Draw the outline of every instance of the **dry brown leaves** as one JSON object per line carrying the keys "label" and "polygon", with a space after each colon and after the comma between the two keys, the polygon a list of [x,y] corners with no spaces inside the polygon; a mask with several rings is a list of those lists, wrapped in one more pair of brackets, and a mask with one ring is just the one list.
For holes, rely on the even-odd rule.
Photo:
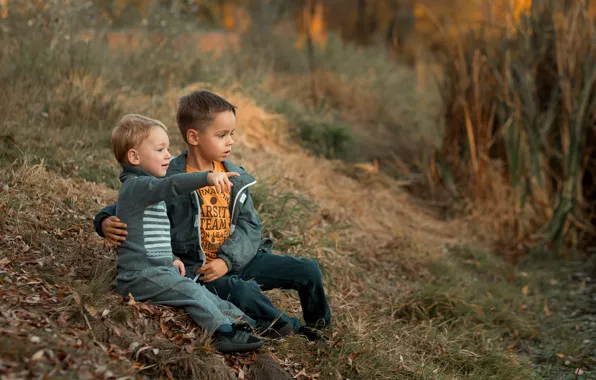
{"label": "dry brown leaves", "polygon": [[113,248],[109,248],[94,234],[90,224],[92,213],[106,199],[113,199],[114,191],[105,191],[104,187],[78,180],[65,180],[39,166],[22,166],[11,173],[2,172],[2,177],[8,179],[8,188],[0,191],[0,211],[5,217],[0,220],[0,334],[0,371],[5,378],[50,377],[76,373],[81,378],[135,378],[137,374],[151,377],[229,379],[231,374],[244,375],[255,358],[248,355],[219,355],[209,345],[209,335],[202,330],[181,310],[138,302],[131,298],[124,300],[114,292],[112,272],[102,273],[115,265]]}

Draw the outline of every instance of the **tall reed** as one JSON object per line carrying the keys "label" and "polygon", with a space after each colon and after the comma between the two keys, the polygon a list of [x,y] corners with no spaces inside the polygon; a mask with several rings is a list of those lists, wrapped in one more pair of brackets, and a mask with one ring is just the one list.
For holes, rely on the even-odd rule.
{"label": "tall reed", "polygon": [[439,181],[455,192],[473,197],[475,204],[489,205],[496,219],[498,238],[504,248],[521,252],[531,249],[560,248],[564,246],[582,246],[594,238],[594,191],[593,174],[595,167],[594,144],[596,127],[596,33],[594,21],[588,11],[588,1],[577,1],[571,7],[558,0],[543,1],[535,0],[530,12],[515,24],[509,16],[505,25],[498,27],[485,25],[482,29],[446,38],[440,49],[445,75],[442,91],[446,121],[446,131],[441,148],[434,153],[431,170],[435,181]]}

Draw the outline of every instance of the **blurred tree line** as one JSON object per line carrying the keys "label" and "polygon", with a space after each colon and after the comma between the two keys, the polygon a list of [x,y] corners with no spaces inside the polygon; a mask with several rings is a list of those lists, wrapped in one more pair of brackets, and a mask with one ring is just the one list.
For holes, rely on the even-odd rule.
{"label": "blurred tree line", "polygon": [[[247,31],[251,27],[271,27],[283,24],[292,24],[298,37],[298,44],[303,43],[309,33],[316,43],[324,44],[329,31],[339,34],[344,40],[361,44],[383,43],[399,51],[410,37],[415,36],[415,41],[433,41],[437,35],[446,31],[472,28],[492,23],[515,22],[511,17],[519,17],[535,4],[545,0],[472,0],[87,0],[88,5],[96,9],[98,16],[115,27],[125,27],[137,25],[140,20],[146,20],[152,13],[167,14],[193,22],[200,26],[217,27],[240,33]],[[0,16],[5,19],[10,13],[26,9],[36,8],[43,11],[55,4],[73,5],[75,0],[0,0]]]}

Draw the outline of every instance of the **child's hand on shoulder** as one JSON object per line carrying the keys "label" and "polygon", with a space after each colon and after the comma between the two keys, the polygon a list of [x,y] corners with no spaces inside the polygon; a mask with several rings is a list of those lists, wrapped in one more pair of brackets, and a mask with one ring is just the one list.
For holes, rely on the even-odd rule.
{"label": "child's hand on shoulder", "polygon": [[181,276],[185,276],[185,267],[182,261],[178,259],[174,260],[172,265],[176,266],[178,269]]}
{"label": "child's hand on shoulder", "polygon": [[235,172],[228,172],[224,173],[220,172],[213,172],[208,174],[208,183],[213,186],[215,186],[217,192],[230,192],[233,185],[229,179],[229,178],[241,175]]}

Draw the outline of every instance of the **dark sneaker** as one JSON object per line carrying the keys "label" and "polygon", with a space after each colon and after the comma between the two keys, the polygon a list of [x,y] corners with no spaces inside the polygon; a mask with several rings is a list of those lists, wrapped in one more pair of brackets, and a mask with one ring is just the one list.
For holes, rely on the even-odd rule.
{"label": "dark sneaker", "polygon": [[239,329],[246,332],[253,333],[262,337],[272,339],[281,338],[289,335],[293,333],[293,326],[291,322],[276,321],[275,323],[265,321],[257,322],[257,326],[253,327],[248,324],[236,324],[235,326]]}
{"label": "dark sneaker", "polygon": [[313,327],[316,329],[321,330],[326,329],[330,327],[330,321],[326,321],[325,319],[321,318],[317,320]]}
{"label": "dark sneaker", "polygon": [[260,336],[273,339],[285,337],[293,333],[293,326],[291,322],[276,321],[275,323],[265,322],[257,323],[256,330]]}
{"label": "dark sneaker", "polygon": [[320,341],[318,340],[325,341],[329,339],[317,330],[316,329],[305,326],[301,326],[297,332],[295,333],[297,334],[305,336],[309,341]]}
{"label": "dark sneaker", "polygon": [[215,332],[213,335],[213,347],[221,353],[240,352],[246,352],[255,350],[261,347],[264,343],[264,341],[252,335],[245,331],[235,329],[231,332]]}

